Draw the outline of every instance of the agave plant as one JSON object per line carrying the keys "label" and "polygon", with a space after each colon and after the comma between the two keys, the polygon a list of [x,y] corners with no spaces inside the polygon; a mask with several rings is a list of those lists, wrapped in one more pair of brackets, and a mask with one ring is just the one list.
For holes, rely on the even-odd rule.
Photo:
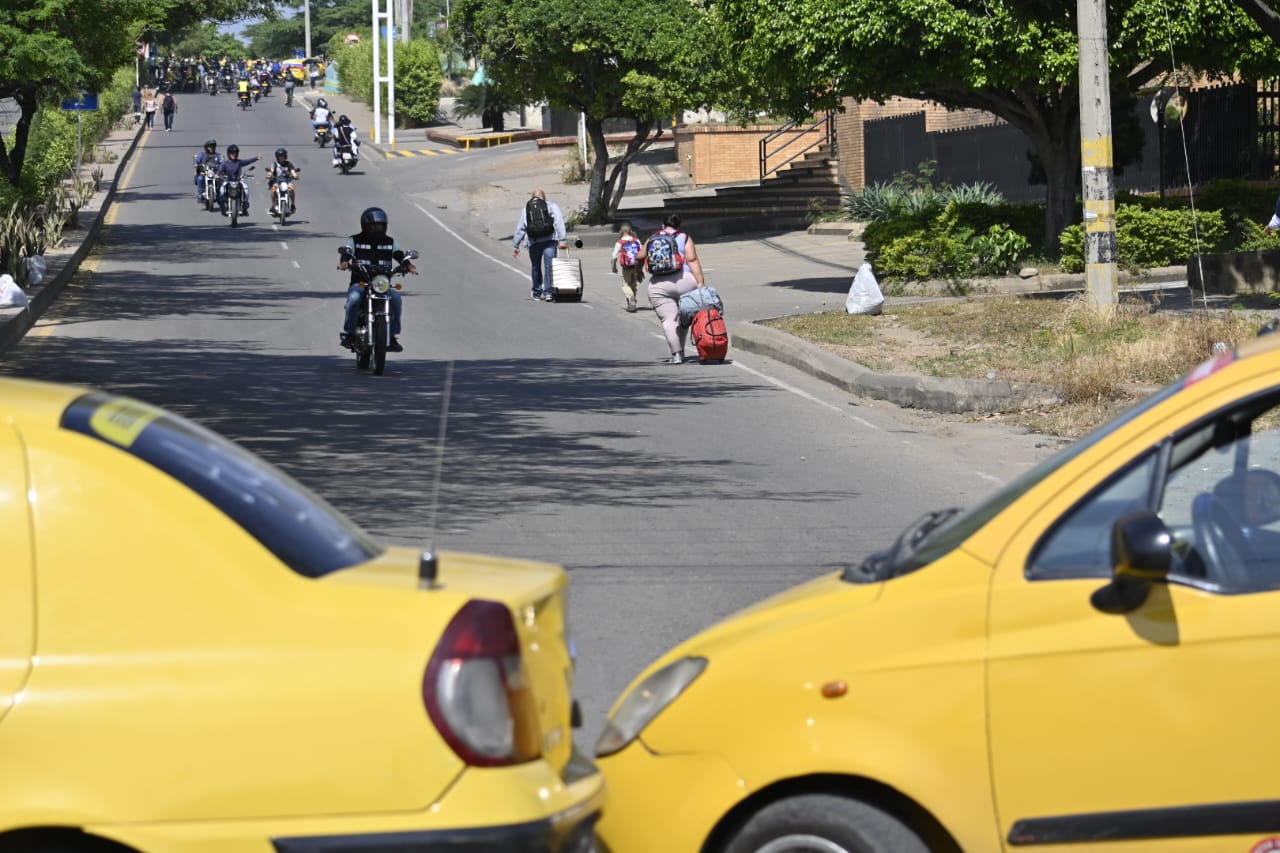
{"label": "agave plant", "polygon": [[499,133],[505,129],[504,114],[518,109],[522,105],[505,92],[500,85],[492,81],[470,84],[459,93],[454,110],[455,117],[460,118],[480,117],[483,126]]}

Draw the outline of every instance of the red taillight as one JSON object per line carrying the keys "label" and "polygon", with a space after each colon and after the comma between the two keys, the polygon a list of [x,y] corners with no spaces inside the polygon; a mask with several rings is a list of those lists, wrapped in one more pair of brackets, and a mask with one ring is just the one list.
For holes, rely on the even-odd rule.
{"label": "red taillight", "polygon": [[535,703],[525,669],[515,625],[507,606],[495,601],[472,600],[462,607],[449,624],[429,662],[423,679],[423,698],[429,716],[450,747],[470,766],[502,766],[530,761],[540,756],[540,735]]}

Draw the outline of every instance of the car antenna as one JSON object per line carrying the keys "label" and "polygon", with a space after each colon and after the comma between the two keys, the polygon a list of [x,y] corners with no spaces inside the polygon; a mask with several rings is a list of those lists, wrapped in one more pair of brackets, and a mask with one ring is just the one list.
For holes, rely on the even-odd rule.
{"label": "car antenna", "polygon": [[430,589],[436,586],[438,571],[438,561],[435,549],[435,540],[437,529],[437,517],[444,456],[454,363],[452,359],[446,363],[445,379],[443,383],[435,468],[433,479],[428,526],[428,547],[421,553],[419,567],[419,589]]}

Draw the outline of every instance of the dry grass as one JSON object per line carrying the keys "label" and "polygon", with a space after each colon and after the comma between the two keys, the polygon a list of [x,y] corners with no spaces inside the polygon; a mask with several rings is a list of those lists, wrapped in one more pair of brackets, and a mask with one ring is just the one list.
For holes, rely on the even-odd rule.
{"label": "dry grass", "polygon": [[1255,299],[1250,306],[1235,305],[1219,310],[1177,308],[1160,301],[1129,300],[1106,310],[1097,310],[1080,299],[995,298],[954,299],[889,307],[880,316],[848,315],[842,311],[784,318],[770,324],[881,372],[972,378],[994,378],[1051,386],[1063,402],[1052,409],[1002,414],[998,419],[1046,434],[1078,437],[1153,391],[1179,377],[1213,353],[1215,343],[1232,349],[1239,341],[1254,336],[1280,302]]}

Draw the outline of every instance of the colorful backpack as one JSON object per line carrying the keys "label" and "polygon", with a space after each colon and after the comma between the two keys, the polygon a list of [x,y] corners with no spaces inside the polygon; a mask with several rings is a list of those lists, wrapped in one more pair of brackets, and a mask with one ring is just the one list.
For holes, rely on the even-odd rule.
{"label": "colorful backpack", "polygon": [[627,237],[618,241],[620,247],[619,256],[620,265],[624,268],[632,268],[636,266],[641,246],[640,241],[633,237]]}
{"label": "colorful backpack", "polygon": [[653,235],[649,240],[646,247],[647,261],[647,268],[651,274],[658,275],[678,273],[683,270],[684,258],[680,251],[676,233],[662,231]]}

